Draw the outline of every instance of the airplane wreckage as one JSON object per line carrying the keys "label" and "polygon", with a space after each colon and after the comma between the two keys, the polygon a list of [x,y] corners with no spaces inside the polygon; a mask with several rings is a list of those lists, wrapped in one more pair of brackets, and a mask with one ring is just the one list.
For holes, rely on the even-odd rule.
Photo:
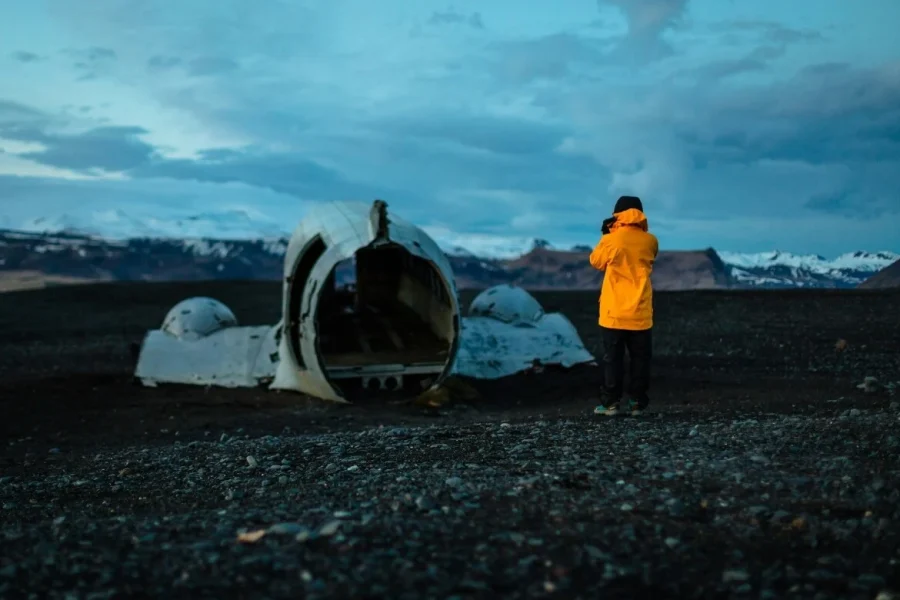
{"label": "airplane wreckage", "polygon": [[[295,228],[285,253],[281,321],[273,326],[240,326],[231,310],[215,299],[195,296],[179,303],[165,316],[161,329],[148,332],[141,345],[134,376],[148,387],[163,383],[232,387],[259,387],[300,392],[326,400],[345,402],[365,394],[400,391],[419,393],[439,387],[450,374],[489,380],[547,366],[567,367],[594,362],[571,322],[560,313],[545,313],[539,302],[522,288],[502,284],[483,291],[472,301],[467,316],[461,317],[455,279],[447,256],[423,230],[387,212],[387,203],[377,199],[372,205],[361,202],[338,202],[316,206]],[[347,263],[355,270],[355,285],[338,285],[336,272]]]}

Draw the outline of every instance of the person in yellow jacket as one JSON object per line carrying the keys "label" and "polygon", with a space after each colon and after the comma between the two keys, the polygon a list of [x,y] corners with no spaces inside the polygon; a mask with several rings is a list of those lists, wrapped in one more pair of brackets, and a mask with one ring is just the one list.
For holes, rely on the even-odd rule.
{"label": "person in yellow jacket", "polygon": [[622,196],[617,200],[612,217],[603,221],[602,236],[590,255],[590,265],[604,274],[599,301],[599,325],[601,329],[603,352],[604,383],[601,389],[601,403],[595,408],[594,413],[609,416],[619,415],[619,406],[624,390],[624,361],[626,348],[630,359],[627,409],[635,416],[639,416],[649,403],[648,393],[652,352],[653,300],[650,276],[658,251],[658,239],[648,231],[648,223],[641,200],[634,196]]}

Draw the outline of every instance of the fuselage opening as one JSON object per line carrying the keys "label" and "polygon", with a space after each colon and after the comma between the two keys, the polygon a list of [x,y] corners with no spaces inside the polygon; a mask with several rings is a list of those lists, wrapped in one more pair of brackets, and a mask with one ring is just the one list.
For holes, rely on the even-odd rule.
{"label": "fuselage opening", "polygon": [[459,323],[449,285],[431,261],[415,255],[399,244],[388,243],[359,249],[353,258],[337,265],[324,284],[316,317],[316,325],[319,357],[330,381],[348,399],[402,393],[419,393],[426,389],[448,369],[458,337]]}

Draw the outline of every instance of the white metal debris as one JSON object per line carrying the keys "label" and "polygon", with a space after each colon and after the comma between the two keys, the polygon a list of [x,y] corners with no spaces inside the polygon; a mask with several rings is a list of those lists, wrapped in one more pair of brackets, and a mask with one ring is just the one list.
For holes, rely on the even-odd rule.
{"label": "white metal debris", "polygon": [[161,330],[166,333],[178,339],[196,340],[209,335],[227,327],[233,327],[237,325],[237,319],[230,309],[220,302],[214,299],[205,297],[194,297],[182,301],[175,305],[164,318]]}
{"label": "white metal debris", "polygon": [[178,338],[160,330],[150,331],[145,338],[134,375],[147,385],[169,383],[231,387],[256,387],[272,380],[278,359],[278,350],[275,338],[278,326],[258,326],[254,327],[228,327],[205,336],[189,338]]}
{"label": "white metal debris", "polygon": [[[449,261],[434,241],[421,229],[388,213],[385,204],[377,201],[371,205],[356,202],[334,203],[320,206],[298,225],[285,255],[281,321],[275,326],[239,327],[233,313],[223,304],[211,298],[191,298],[177,304],[166,316],[161,329],[149,332],[144,340],[135,373],[145,384],[171,383],[241,387],[268,385],[273,389],[293,390],[336,401],[344,401],[339,382],[354,378],[381,385],[417,377],[435,387],[450,373],[481,379],[495,379],[529,369],[538,364],[568,366],[594,361],[570,322],[560,313],[546,314],[540,303],[523,289],[506,285],[485,290],[473,301],[467,317],[460,318],[457,289]],[[434,338],[445,349],[424,358],[397,360],[395,354],[369,349],[366,363],[328,364],[321,351],[323,340],[319,316],[336,301],[325,290],[333,285],[333,273],[341,262],[361,256],[378,256],[385,249],[404,264],[394,265],[396,281],[375,291],[390,291],[388,302],[402,302],[421,317],[420,326],[434,332]],[[358,297],[382,284],[365,280],[374,274],[359,269]]]}
{"label": "white metal debris", "polygon": [[546,314],[539,302],[524,289],[509,285],[499,285],[481,292],[472,302],[462,327],[460,347],[452,373],[479,379],[493,379],[511,375],[538,365],[544,366],[553,365],[568,367],[593,361],[594,357],[586,350],[575,328],[566,317],[558,313]]}

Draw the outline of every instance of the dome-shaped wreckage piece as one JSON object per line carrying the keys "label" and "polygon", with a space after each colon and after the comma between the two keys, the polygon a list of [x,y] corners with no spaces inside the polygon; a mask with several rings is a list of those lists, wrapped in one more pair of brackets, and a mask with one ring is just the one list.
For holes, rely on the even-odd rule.
{"label": "dome-shaped wreckage piece", "polygon": [[194,297],[182,301],[175,305],[165,316],[161,329],[166,333],[176,338],[186,340],[194,340],[202,338],[228,327],[236,327],[238,323],[236,317],[228,307],[219,301],[208,297]]}
{"label": "dome-shaped wreckage piece", "polygon": [[524,289],[513,285],[501,284],[483,291],[471,303],[461,333],[461,343],[454,370],[456,374],[482,379],[496,379],[524,371],[541,371],[546,366],[571,367],[578,364],[593,363],[595,359],[584,346],[575,328],[565,316],[559,313],[547,313],[537,299]]}
{"label": "dome-shaped wreckage piece", "polygon": [[506,323],[514,325],[532,325],[538,322],[544,315],[544,309],[534,297],[522,288],[503,283],[483,291],[470,303],[469,315],[475,317],[488,317]]}
{"label": "dome-shaped wreckage piece", "polygon": [[177,303],[166,315],[160,329],[148,332],[144,339],[135,369],[135,375],[144,385],[154,386],[160,383],[211,385],[226,387],[253,387],[264,385],[271,381],[278,358],[278,341],[281,325],[240,327],[234,314],[223,302],[207,297],[193,297]]}

